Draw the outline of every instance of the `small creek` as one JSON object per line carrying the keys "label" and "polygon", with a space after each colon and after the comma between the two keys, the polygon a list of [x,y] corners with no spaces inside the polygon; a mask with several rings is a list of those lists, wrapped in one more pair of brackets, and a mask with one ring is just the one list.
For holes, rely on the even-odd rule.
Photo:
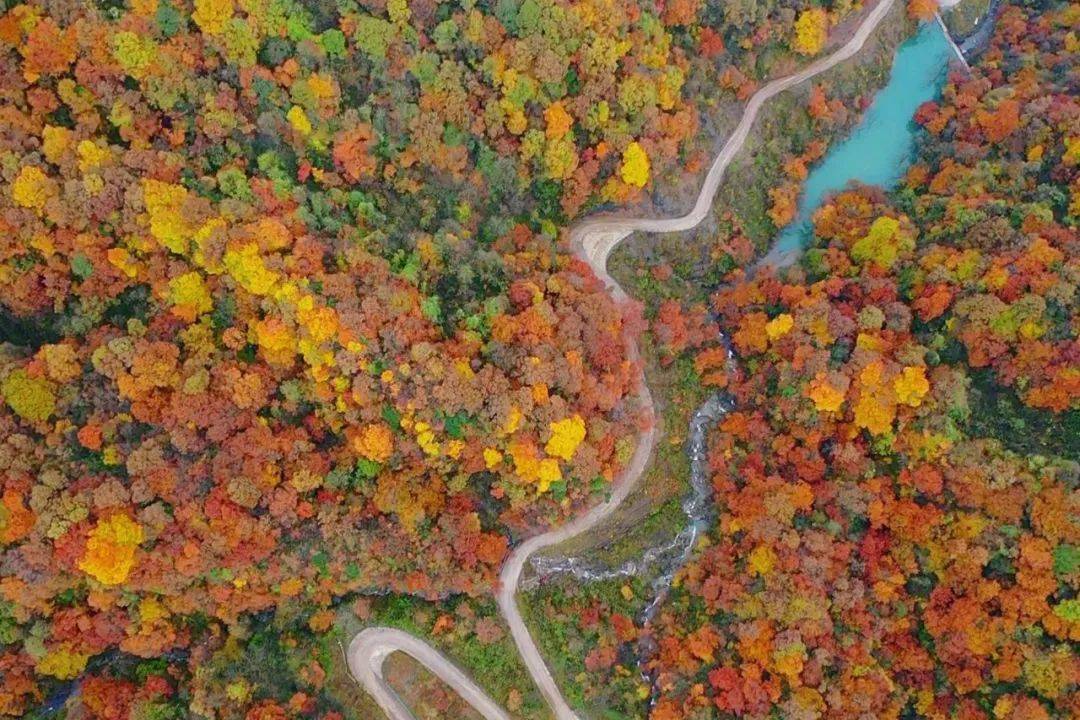
{"label": "small creek", "polygon": [[[713,394],[694,411],[689,424],[689,434],[686,446],[690,461],[689,477],[691,490],[682,500],[682,509],[687,518],[687,523],[680,532],[667,542],[647,549],[639,559],[627,561],[613,569],[597,561],[578,557],[559,557],[541,556],[531,559],[535,575],[522,584],[523,589],[531,589],[540,581],[563,573],[583,583],[656,573],[652,583],[652,599],[643,612],[642,621],[650,621],[661,604],[677,573],[689,559],[699,537],[708,527],[713,512],[712,489],[708,468],[708,432],[733,406],[732,400],[724,394]],[[726,351],[728,373],[734,372],[736,360],[728,339],[721,333],[720,340]]]}
{"label": "small creek", "polygon": [[978,54],[988,43],[993,33],[997,18],[1001,10],[1002,0],[991,0],[984,16],[978,20],[975,28],[962,39],[958,41],[962,52],[967,56]]}

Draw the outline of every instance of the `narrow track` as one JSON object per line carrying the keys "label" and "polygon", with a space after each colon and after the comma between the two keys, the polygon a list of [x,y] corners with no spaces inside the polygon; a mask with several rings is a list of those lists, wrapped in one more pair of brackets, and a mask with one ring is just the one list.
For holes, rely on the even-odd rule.
{"label": "narrow track", "polygon": [[[856,54],[891,8],[895,0],[880,0],[843,46],[793,75],[767,83],[750,98],[740,122],[714,159],[692,211],[675,218],[592,219],[579,224],[571,231],[570,240],[574,253],[591,267],[618,301],[628,296],[607,271],[607,259],[618,243],[635,231],[663,233],[692,229],[706,217],[725,170],[746,141],[761,107],[768,99],[823,72]],[[652,423],[641,435],[630,463],[617,478],[611,498],[567,524],[527,540],[513,551],[502,568],[497,601],[522,659],[557,720],[579,720],[562,695],[531,636],[518,608],[516,595],[523,568],[530,556],[538,551],[563,542],[598,525],[618,507],[636,485],[647,466],[657,436]],[[443,655],[418,638],[395,629],[379,627],[364,630],[351,641],[347,655],[351,672],[391,720],[416,720],[382,676],[382,665],[388,653],[395,651],[405,652],[430,670],[468,701],[486,720],[508,720],[509,716],[480,688]],[[639,397],[642,408],[652,413],[654,408],[651,396],[642,376]],[[627,357],[634,363],[640,358],[636,338],[626,336]]]}

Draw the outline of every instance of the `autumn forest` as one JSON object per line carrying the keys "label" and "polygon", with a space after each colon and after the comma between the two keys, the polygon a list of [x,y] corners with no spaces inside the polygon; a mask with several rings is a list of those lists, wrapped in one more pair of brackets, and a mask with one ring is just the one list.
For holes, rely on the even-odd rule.
{"label": "autumn forest", "polygon": [[[550,718],[495,600],[507,556],[527,538],[565,525],[612,496],[647,428],[661,438],[624,522],[662,540],[679,531],[678,500],[688,492],[683,445],[694,406],[713,394],[731,406],[706,428],[709,520],[652,610],[648,577],[534,581],[518,591],[525,616],[561,690],[580,718],[1049,720],[1080,717],[1080,8],[1063,0],[1006,0],[993,8],[993,30],[965,69],[953,63],[938,98],[917,109],[915,156],[893,188],[851,184],[816,208],[803,252],[790,264],[759,263],[775,233],[791,222],[807,171],[853,125],[889,72],[840,70],[785,97],[788,124],[757,124],[757,164],[738,207],[721,203],[695,232],[639,253],[652,238],[639,233],[611,261],[631,298],[620,298],[573,249],[569,231],[584,216],[681,214],[741,107],[758,89],[838,47],[874,3],[845,0],[107,0],[37,0],[0,5],[0,717],[100,720],[347,720],[380,716],[342,657],[351,637],[364,627],[398,627],[438,647],[515,718]],[[420,718],[473,717],[453,690],[398,657],[386,677]],[[933,0],[894,7],[868,51],[884,57],[921,22],[936,22]],[[619,542],[600,533],[583,545],[618,556]]]}

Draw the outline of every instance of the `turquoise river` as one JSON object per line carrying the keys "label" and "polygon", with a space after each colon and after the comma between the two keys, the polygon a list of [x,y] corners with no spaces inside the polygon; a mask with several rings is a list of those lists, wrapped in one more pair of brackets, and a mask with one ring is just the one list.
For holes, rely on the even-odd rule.
{"label": "turquoise river", "polygon": [[939,96],[953,52],[944,33],[937,23],[923,23],[917,34],[902,44],[897,50],[888,84],[878,92],[862,121],[845,140],[833,146],[822,161],[811,169],[801,195],[796,219],[779,234],[775,241],[772,253],[785,254],[798,249],[808,235],[811,216],[827,195],[842,189],[853,181],[891,188],[906,170],[912,157],[917,129],[911,118],[921,104]]}

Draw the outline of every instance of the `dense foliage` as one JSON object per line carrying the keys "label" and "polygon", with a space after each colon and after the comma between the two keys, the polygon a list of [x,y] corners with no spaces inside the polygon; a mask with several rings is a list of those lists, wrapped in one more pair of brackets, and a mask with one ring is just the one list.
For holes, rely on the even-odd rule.
{"label": "dense foliage", "polygon": [[433,597],[489,594],[509,544],[600,499],[627,455],[642,419],[631,396],[637,372],[625,359],[622,338],[637,323],[557,241],[561,223],[595,205],[643,200],[657,174],[677,170],[712,97],[689,100],[688,83],[718,80],[732,99],[745,98],[777,63],[822,51],[827,28],[851,12],[851,3],[767,2],[501,0],[497,2],[225,0],[42,1],[4,4],[0,22],[0,178],[0,714],[15,715],[68,702],[89,717],[316,716],[329,706],[300,691],[321,668],[276,666],[225,698],[206,697],[210,657],[279,656],[284,637],[249,632],[253,617],[324,633],[333,625],[335,605],[351,594],[388,591]]}
{"label": "dense foliage", "polygon": [[768,269],[750,278],[738,270],[713,298],[721,326],[729,329],[742,365],[739,374],[724,380],[738,407],[720,422],[711,439],[710,456],[718,515],[707,542],[681,576],[681,586],[648,631],[658,647],[647,663],[654,677],[652,720],[692,717],[1066,718],[1078,716],[1080,477],[1076,453],[1080,410],[1078,281],[1080,277],[1080,158],[1076,4],[1040,8],[1006,7],[994,39],[970,77],[954,73],[940,101],[921,107],[916,120],[926,128],[918,160],[895,193],[859,187],[835,196],[815,214],[813,246],[799,267],[779,276]]}

